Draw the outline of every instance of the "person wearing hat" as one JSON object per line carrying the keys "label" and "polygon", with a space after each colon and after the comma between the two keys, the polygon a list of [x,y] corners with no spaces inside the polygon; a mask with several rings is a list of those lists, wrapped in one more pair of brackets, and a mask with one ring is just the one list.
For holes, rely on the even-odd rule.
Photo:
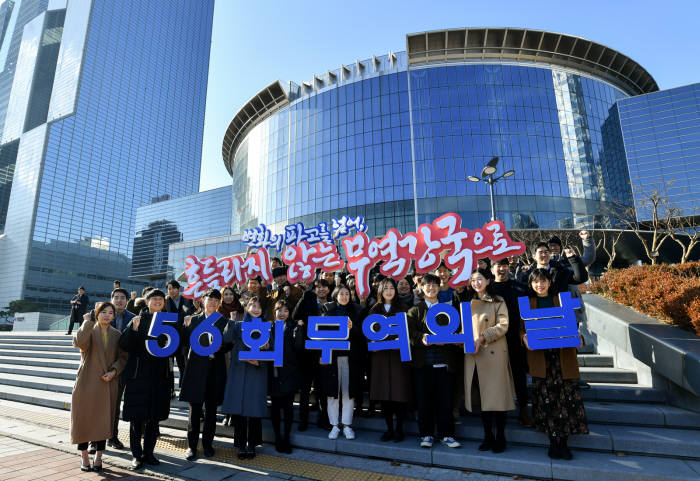
{"label": "person wearing hat", "polygon": [[[170,405],[169,357],[155,357],[146,349],[146,341],[155,314],[165,310],[165,294],[159,289],[153,289],[146,294],[147,307],[129,322],[119,342],[120,348],[129,353],[128,362],[122,374],[122,380],[125,384],[123,412],[123,419],[130,422],[130,447],[132,454],[132,469],[141,469],[144,463],[157,466],[160,462],[153,456],[158,430],[158,423],[169,417]],[[161,346],[165,346],[165,336],[160,336],[157,343]],[[143,435],[143,445],[140,443]]]}
{"label": "person wearing hat", "polygon": [[82,323],[84,314],[87,313],[89,299],[83,286],[78,287],[78,292],[71,300],[71,311],[68,331],[67,331],[66,335],[71,335],[74,323],[77,323],[79,327]]}
{"label": "person wearing hat", "polygon": [[274,304],[281,300],[285,300],[289,306],[295,307],[302,296],[303,292],[299,287],[290,285],[287,278],[287,266],[280,266],[272,269],[273,281],[272,290],[270,294]]}

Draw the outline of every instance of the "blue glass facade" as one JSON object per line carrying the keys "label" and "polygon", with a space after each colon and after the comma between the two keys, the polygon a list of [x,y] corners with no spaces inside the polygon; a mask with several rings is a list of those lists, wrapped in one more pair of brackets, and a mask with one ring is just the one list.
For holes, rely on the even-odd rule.
{"label": "blue glass facade", "polygon": [[[80,0],[51,0],[42,20],[37,17],[37,34],[30,36],[24,28],[17,69],[4,120],[3,144],[20,139],[11,197],[8,206],[6,239],[0,240],[0,260],[18,259],[13,267],[12,292],[0,296],[0,307],[8,300],[22,298],[35,302],[42,311],[67,312],[69,298],[79,285],[85,285],[91,297],[107,297],[114,279],[121,279],[125,287],[140,285],[130,279],[136,207],[167,196],[176,197],[197,192],[198,188],[214,0],[175,2],[163,0],[143,0],[124,2]],[[43,57],[53,59],[55,68],[35,68],[36,55],[23,55],[22,48],[38,37],[50,47]],[[20,73],[29,70],[33,83],[25,96],[17,85]],[[22,0],[20,14],[32,1]],[[62,33],[55,29],[61,21]]]}
{"label": "blue glass facade", "polygon": [[652,215],[643,199],[656,190],[668,196],[671,205],[682,210],[685,215],[698,215],[700,206],[700,83],[690,85],[626,99],[618,103],[619,113],[627,161],[633,185],[638,220],[648,220]]}
{"label": "blue glass facade", "polygon": [[232,233],[264,223],[279,231],[284,224],[298,222],[312,224],[345,214],[365,216],[371,233],[378,234],[393,226],[405,232],[450,210],[461,214],[467,225],[479,225],[489,220],[490,210],[487,184],[472,184],[465,179],[478,173],[493,156],[500,157],[499,172],[515,169],[516,175],[497,184],[496,215],[510,228],[572,228],[591,226],[608,201],[632,206],[628,172],[621,157],[619,130],[609,128],[617,100],[628,96],[622,90],[598,78],[552,65],[508,62],[452,62],[409,67],[405,53],[399,53],[393,63],[382,57],[363,62],[378,67],[333,83],[312,88],[289,85],[289,103],[250,129],[232,157],[234,219]]}
{"label": "blue glass facade", "polygon": [[229,236],[231,227],[231,200],[232,190],[231,186],[224,187],[174,199],[155,202],[138,208],[136,214],[131,276],[148,280],[151,285],[164,280],[176,269],[169,258],[170,245],[210,237]]}

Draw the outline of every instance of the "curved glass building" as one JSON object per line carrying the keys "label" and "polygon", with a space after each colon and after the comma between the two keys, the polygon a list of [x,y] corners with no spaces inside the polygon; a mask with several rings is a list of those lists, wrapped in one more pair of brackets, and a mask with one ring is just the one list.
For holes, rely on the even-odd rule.
{"label": "curved glass building", "polygon": [[465,226],[480,225],[491,218],[487,184],[467,182],[467,176],[478,176],[491,157],[499,156],[498,173],[513,169],[516,174],[496,184],[496,216],[510,228],[575,228],[603,223],[600,216],[609,206],[634,205],[628,167],[625,159],[616,100],[658,90],[657,84],[647,71],[629,57],[595,42],[562,34],[524,29],[498,28],[472,28],[411,34],[406,37],[406,51],[351,63],[299,84],[277,81],[264,88],[239,111],[229,125],[223,144],[223,159],[233,179],[233,233],[264,223],[277,232],[290,223],[314,224],[344,215],[363,215],[373,236],[393,226],[405,232],[450,210],[461,214]]}

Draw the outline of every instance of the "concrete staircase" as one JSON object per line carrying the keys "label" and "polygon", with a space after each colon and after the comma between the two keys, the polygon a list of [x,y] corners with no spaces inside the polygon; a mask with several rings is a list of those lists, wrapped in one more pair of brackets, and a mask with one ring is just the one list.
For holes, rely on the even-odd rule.
{"label": "concrete staircase", "polygon": [[[673,480],[700,479],[700,414],[667,405],[664,391],[637,384],[637,372],[614,367],[614,358],[593,353],[589,347],[589,352],[578,355],[582,376],[592,387],[583,391],[591,434],[584,436],[573,436],[569,442],[575,454],[572,461],[551,461],[546,454],[547,439],[543,434],[522,427],[513,419],[507,425],[508,450],[502,454],[482,453],[476,449],[483,435],[479,416],[460,417],[456,435],[463,443],[463,448],[455,450],[436,445],[431,451],[417,446],[417,427],[415,421],[407,424],[407,439],[401,443],[382,443],[378,440],[385,426],[379,416],[354,419],[357,440],[329,440],[325,431],[313,429],[303,433],[294,430],[293,444],[307,449],[451,468],[550,479],[626,479]],[[63,334],[40,333],[0,333],[0,399],[42,406],[48,409],[69,410],[73,384],[80,357],[78,350],[72,347],[70,337]],[[170,419],[161,424],[185,431],[187,422],[187,405],[173,400]],[[232,428],[218,425],[216,435],[231,438],[233,434]],[[264,439],[269,443],[273,438],[269,424],[265,423]]]}

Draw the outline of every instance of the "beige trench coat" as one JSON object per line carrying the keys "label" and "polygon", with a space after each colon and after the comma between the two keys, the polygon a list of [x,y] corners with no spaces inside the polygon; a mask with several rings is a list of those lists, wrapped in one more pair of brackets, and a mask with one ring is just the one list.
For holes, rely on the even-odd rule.
{"label": "beige trench coat", "polygon": [[473,337],[475,342],[482,334],[486,341],[481,347],[477,354],[466,354],[464,360],[465,372],[465,405],[468,410],[472,412],[472,403],[471,394],[475,368],[478,375],[479,388],[482,411],[507,411],[515,408],[514,399],[514,385],[510,366],[507,342],[505,337],[509,323],[507,307],[501,297],[497,296],[492,297],[487,295],[484,299],[471,300]]}
{"label": "beige trench coat", "polygon": [[[110,326],[108,330],[108,345],[105,351],[100,325],[92,321],[84,321],[80,328],[73,337],[73,345],[81,350],[81,360],[72,394],[70,440],[74,444],[85,442],[106,440],[111,438],[118,391],[119,375],[126,365],[127,353],[119,349],[119,341],[121,334],[118,330]],[[116,369],[116,374],[109,383],[104,382],[100,377],[112,369]]]}

